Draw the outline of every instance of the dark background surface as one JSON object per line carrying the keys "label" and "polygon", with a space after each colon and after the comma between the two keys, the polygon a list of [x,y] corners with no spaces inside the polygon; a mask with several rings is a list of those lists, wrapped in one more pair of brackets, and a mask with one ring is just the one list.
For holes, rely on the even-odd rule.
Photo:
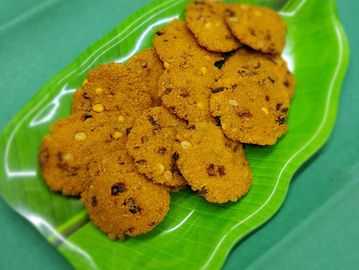
{"label": "dark background surface", "polygon": [[[351,50],[350,64],[341,95],[337,120],[333,133],[325,146],[301,168],[294,178],[283,206],[277,215],[268,223],[252,234],[234,248],[223,269],[354,269],[359,263],[358,249],[359,245],[359,201],[359,93],[358,89],[359,57],[356,51],[359,47],[359,35],[357,35],[359,2],[354,0],[338,0],[338,10],[349,39]],[[41,86],[91,44],[109,31],[129,14],[151,1],[149,0],[68,1],[62,0],[22,0],[12,1],[0,0],[0,131],[6,124],[38,90]],[[0,269],[71,269],[71,267],[55,248],[49,245],[33,227],[11,209],[0,198]]]}

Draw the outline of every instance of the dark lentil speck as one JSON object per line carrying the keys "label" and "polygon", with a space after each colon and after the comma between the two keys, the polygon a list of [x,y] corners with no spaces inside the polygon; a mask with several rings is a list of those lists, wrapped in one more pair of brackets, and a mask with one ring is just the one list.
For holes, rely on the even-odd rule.
{"label": "dark lentil speck", "polygon": [[240,148],[240,147],[241,146],[237,145],[232,148],[233,152],[237,152]]}
{"label": "dark lentil speck", "polygon": [[111,193],[113,196],[117,196],[125,191],[125,184],[123,183],[118,183],[114,184],[111,188]]}
{"label": "dark lentil speck", "polygon": [[172,88],[167,87],[165,90],[164,94],[168,94],[172,92]]}
{"label": "dark lentil speck", "polygon": [[172,159],[175,161],[177,161],[179,158],[179,154],[176,152],[175,151],[172,155]]}
{"label": "dark lentil speck", "polygon": [[227,8],[226,10],[225,8],[225,11],[229,17],[235,17],[236,15],[236,13],[232,10]]}
{"label": "dark lentil speck", "polygon": [[278,117],[276,120],[276,122],[280,125],[284,124],[286,119],[285,117]]}
{"label": "dark lentil speck", "polygon": [[87,92],[84,92],[83,94],[83,98],[87,100],[90,100],[90,97],[89,97]]}
{"label": "dark lentil speck", "polygon": [[134,205],[130,207],[129,210],[132,214],[134,214],[140,212],[140,207],[139,209],[138,205]]}
{"label": "dark lentil speck", "polygon": [[259,62],[258,61],[254,67],[256,69],[260,68],[261,67],[261,63]]}
{"label": "dark lentil speck", "polygon": [[189,130],[196,130],[196,126],[193,124],[190,125],[186,128]]}
{"label": "dark lentil speck", "polygon": [[249,111],[245,110],[245,111],[238,112],[237,115],[242,118],[243,117],[248,118],[252,117],[252,115]]}
{"label": "dark lentil speck", "polygon": [[150,223],[149,226],[152,227],[156,225],[156,222],[154,221]]}
{"label": "dark lentil speck", "polygon": [[288,88],[289,86],[290,88],[290,84],[289,80],[285,80],[283,84],[284,84],[284,86]]}
{"label": "dark lentil speck", "polygon": [[135,214],[141,211],[141,209],[136,202],[131,196],[130,198],[129,198],[124,201],[124,205],[129,207],[129,212],[133,214]]}
{"label": "dark lentil speck", "polygon": [[85,113],[82,117],[82,118],[84,121],[88,119],[92,118],[92,115],[86,114]]}
{"label": "dark lentil speck", "polygon": [[268,75],[268,79],[273,85],[275,82],[275,80],[269,76]]}
{"label": "dark lentil speck", "polygon": [[142,164],[146,163],[146,160],[142,159],[138,160],[136,160],[135,163],[138,164]]}
{"label": "dark lentil speck", "polygon": [[214,89],[213,88],[212,93],[216,94],[214,93],[218,93],[224,91],[225,87],[218,87]]}
{"label": "dark lentil speck", "polygon": [[97,200],[96,196],[92,196],[91,199],[91,203],[92,207],[96,207],[97,205]]}
{"label": "dark lentil speck", "polygon": [[148,118],[149,122],[153,125],[157,125],[157,121],[155,120],[153,116],[149,115]]}
{"label": "dark lentil speck", "polygon": [[159,154],[165,154],[167,149],[164,147],[159,147],[157,151]]}
{"label": "dark lentil speck", "polygon": [[161,36],[165,33],[164,32],[163,30],[160,30],[156,31],[156,33],[157,36]]}
{"label": "dark lentil speck", "polygon": [[135,228],[133,227],[129,227],[126,231],[125,233],[127,234],[132,233],[134,232]]}
{"label": "dark lentil speck", "polygon": [[256,33],[254,29],[252,28],[248,28],[248,30],[252,36],[256,36]]}
{"label": "dark lentil speck", "polygon": [[218,166],[218,172],[220,176],[224,176],[225,174],[225,167],[223,165],[219,165],[221,166]]}
{"label": "dark lentil speck", "polygon": [[189,95],[189,94],[186,89],[183,89],[180,94],[181,97],[188,97]]}
{"label": "dark lentil speck", "polygon": [[129,135],[132,129],[132,126],[131,128],[127,128],[126,131],[126,135]]}
{"label": "dark lentil speck", "polygon": [[216,176],[214,164],[212,162],[207,168],[207,174],[210,176]]}
{"label": "dark lentil speck", "polygon": [[198,194],[202,195],[206,195],[208,192],[207,188],[206,187],[202,187],[198,192]]}
{"label": "dark lentil speck", "polygon": [[58,161],[62,162],[63,160],[63,156],[62,152],[57,152],[56,156],[58,160]]}

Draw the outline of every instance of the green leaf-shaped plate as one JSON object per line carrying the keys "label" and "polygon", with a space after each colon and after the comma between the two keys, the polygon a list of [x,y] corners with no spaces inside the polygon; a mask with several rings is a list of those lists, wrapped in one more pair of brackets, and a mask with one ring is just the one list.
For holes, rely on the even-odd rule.
{"label": "green leaf-shaped plate", "polygon": [[152,46],[153,32],[175,18],[182,17],[187,0],[158,0],[132,15],[103,38],[94,44],[65,69],[48,82],[31,101],[8,125],[1,136],[0,147],[0,191],[6,202],[32,223],[78,269],[143,269],[217,269],[221,267],[231,248],[241,239],[273,216],[284,200],[291,178],[300,165],[322,146],[328,137],[335,121],[337,106],[341,83],[347,66],[349,50],[344,32],[336,16],[335,0],[306,0],[278,1],[260,0],[247,2],[267,5],[280,10],[288,25],[287,45],[284,55],[297,78],[297,86],[289,116],[289,132],[274,147],[249,146],[246,150],[254,175],[254,183],[250,193],[237,203],[222,205],[209,204],[200,197],[188,191],[171,194],[171,211],[164,221],[152,232],[143,236],[123,241],[112,242],[93,225],[89,223],[87,215],[78,199],[64,197],[49,191],[41,179],[37,162],[37,152],[41,139],[48,131],[50,124],[57,119],[70,114],[71,95],[84,79],[88,70],[100,63],[112,61],[125,61],[132,55],[144,48]]}

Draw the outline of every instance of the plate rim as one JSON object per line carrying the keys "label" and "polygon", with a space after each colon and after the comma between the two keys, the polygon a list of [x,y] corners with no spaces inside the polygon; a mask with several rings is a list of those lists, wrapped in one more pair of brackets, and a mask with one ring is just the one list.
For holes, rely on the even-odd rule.
{"label": "plate rim", "polygon": [[[327,117],[323,119],[320,130],[318,130],[315,138],[310,140],[301,151],[306,151],[297,162],[294,155],[286,164],[293,165],[284,173],[289,174],[280,181],[278,177],[277,185],[281,181],[285,181],[285,189],[279,195],[273,191],[273,194],[278,201],[275,208],[266,219],[261,219],[256,226],[251,228],[248,232],[238,235],[236,231],[237,226],[247,220],[242,221],[234,226],[224,238],[219,242],[212,255],[202,269],[211,267],[218,268],[222,266],[225,260],[232,249],[240,240],[260,227],[275,215],[285,199],[287,191],[293,176],[303,164],[309,160],[325,143],[329,137],[333,129],[336,119],[338,109],[339,95],[342,88],[342,82],[348,67],[350,50],[347,36],[337,13],[337,5],[335,0],[328,0],[323,5],[331,5],[332,12],[326,15],[331,17],[332,26],[336,28],[337,42],[341,49],[338,53],[338,57],[335,75],[331,82],[330,98],[326,100],[327,113]],[[63,75],[74,69],[78,64],[78,60],[82,58],[91,48],[99,45],[111,33],[122,25],[126,25],[129,22],[133,21],[132,17],[142,14],[145,9],[149,6],[157,5],[161,3],[170,3],[174,0],[166,0],[164,1],[156,0],[144,6],[123,20],[113,29],[98,40],[94,42],[74,59],[70,64],[58,72],[39,89],[21,109],[12,118],[5,126],[0,133],[0,150],[2,153],[6,142],[7,135],[12,131],[14,126],[23,118],[40,99],[45,99],[50,84],[56,84]],[[283,9],[285,13],[292,4],[299,6],[306,2],[306,0],[293,0],[287,2]],[[11,208],[31,222],[26,216],[9,202],[7,200],[0,188],[0,195]],[[283,173],[287,167],[285,167],[282,169]],[[259,211],[265,208],[264,205]],[[258,213],[257,210],[253,216]],[[1,156],[0,161],[4,157]],[[188,1],[183,0],[181,2]]]}

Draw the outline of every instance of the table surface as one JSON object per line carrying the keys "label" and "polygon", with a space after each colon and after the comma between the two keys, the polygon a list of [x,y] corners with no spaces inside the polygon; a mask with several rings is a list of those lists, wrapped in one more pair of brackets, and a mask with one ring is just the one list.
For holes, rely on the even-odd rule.
{"label": "table surface", "polygon": [[[358,248],[359,244],[359,235],[357,231],[359,227],[359,162],[359,93],[356,88],[359,71],[359,57],[356,51],[359,47],[359,36],[357,32],[359,1],[351,0],[338,0],[338,11],[347,33],[351,49],[350,65],[344,83],[339,105],[339,112],[334,130],[327,144],[297,172],[290,187],[285,203],[281,209],[271,221],[243,240],[233,249],[223,269],[352,269],[359,264]],[[0,94],[0,131],[6,124],[38,90],[41,86],[91,44],[110,30],[129,14],[151,1],[149,0],[109,0],[105,1],[25,0],[8,1],[0,0]],[[31,225],[12,210],[0,198],[0,269],[71,269],[70,264],[51,246],[40,235]]]}

